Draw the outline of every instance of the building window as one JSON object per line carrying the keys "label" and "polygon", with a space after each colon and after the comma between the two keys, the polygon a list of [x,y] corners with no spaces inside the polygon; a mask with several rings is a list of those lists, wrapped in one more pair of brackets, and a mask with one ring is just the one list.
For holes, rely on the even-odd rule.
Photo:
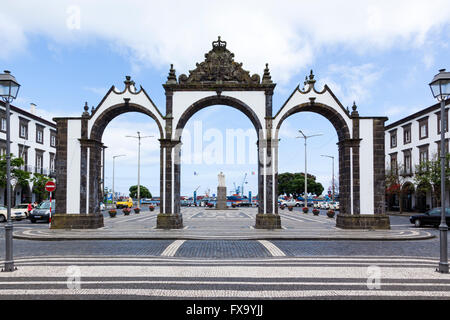
{"label": "building window", "polygon": [[26,171],[30,171],[28,169],[28,147],[23,145],[20,145],[19,143],[19,157],[23,159],[24,161],[24,168],[22,168]]}
{"label": "building window", "polygon": [[428,145],[424,146],[419,147],[419,159],[420,163],[426,163],[428,160],[428,154],[429,156],[428,149]]}
{"label": "building window", "polygon": [[43,152],[41,151],[36,150],[36,157],[35,168],[35,172],[38,173],[42,174],[43,172]]}
{"label": "building window", "polygon": [[51,131],[50,134],[50,146],[52,147],[56,147],[56,133],[55,131]]}
{"label": "building window", "polygon": [[49,166],[50,174],[54,173],[55,169],[54,171],[55,165],[55,154],[51,153],[50,154],[50,161]]}
{"label": "building window", "polygon": [[404,138],[403,140],[404,144],[412,143],[411,142],[411,127],[410,125],[403,128],[403,138]]}
{"label": "building window", "polygon": [[36,124],[36,142],[42,144],[43,144],[44,138],[44,127]]}
{"label": "building window", "polygon": [[2,116],[0,122],[0,131],[2,132],[6,132],[7,128],[7,126],[6,117]]}
{"label": "building window", "polygon": [[[436,112],[437,118],[437,134],[440,134],[441,132],[441,121],[440,112],[438,112],[437,114]],[[448,132],[448,110],[449,109],[445,110],[445,116],[444,120],[445,126],[445,132]]]}
{"label": "building window", "polygon": [[396,130],[390,133],[390,142],[391,148],[393,148],[397,147],[397,134]]}
{"label": "building window", "polygon": [[428,117],[422,120],[419,120],[419,139],[423,139],[428,138]]}
{"label": "building window", "polygon": [[[436,156],[437,160],[440,156],[441,150],[441,143],[440,141],[436,141],[437,147],[437,151],[438,149]],[[445,152],[446,154],[449,153],[449,139],[445,139]]]}
{"label": "building window", "polygon": [[395,153],[396,154],[391,154],[390,157],[390,161],[391,173],[393,174],[397,174],[397,168],[398,170],[397,163],[397,154]]}
{"label": "building window", "polygon": [[20,138],[27,139],[28,139],[28,125],[26,124],[21,123],[20,126],[20,130],[19,134]]}
{"label": "building window", "polygon": [[404,175],[411,175],[412,173],[412,167],[411,152],[409,149],[408,151],[404,151]]}
{"label": "building window", "polygon": [[0,140],[0,157],[2,157],[6,155],[6,140]]}

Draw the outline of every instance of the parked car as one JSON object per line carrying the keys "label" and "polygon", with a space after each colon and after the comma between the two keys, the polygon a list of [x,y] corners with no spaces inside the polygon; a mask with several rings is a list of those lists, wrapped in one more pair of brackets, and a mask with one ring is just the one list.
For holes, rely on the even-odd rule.
{"label": "parked car", "polygon": [[[22,211],[14,211],[11,207],[11,220],[17,220],[19,221],[26,218],[26,214]],[[6,222],[7,220],[7,208],[3,206],[0,206],[0,222]]]}
{"label": "parked car", "polygon": [[[46,201],[41,202],[30,214],[29,218],[32,223],[34,223],[39,220],[45,220],[49,223],[50,213],[50,201],[46,200]],[[51,206],[53,212],[55,209],[55,200],[52,200]]]}
{"label": "parked car", "polygon": [[303,203],[299,201],[293,200],[285,200],[287,201],[283,201],[282,200],[281,205],[283,205],[287,207],[291,206],[294,207],[298,207],[302,205]]}
{"label": "parked car", "polygon": [[[27,218],[28,216],[28,204],[26,203],[22,203],[24,204],[19,204],[15,206],[11,209],[11,212],[13,212],[19,215],[19,216],[23,216],[24,215],[24,218]],[[23,215],[21,214],[23,213]]]}
{"label": "parked car", "polygon": [[116,204],[116,208],[118,209],[125,208],[129,208],[133,207],[133,202],[132,198],[128,198],[127,200],[117,201]]}
{"label": "parked car", "polygon": [[[426,225],[430,225],[436,227],[440,226],[441,216],[441,208],[435,208],[428,211],[423,214],[415,215],[410,217],[410,222],[416,226],[417,227],[425,226]],[[450,208],[445,208],[445,212],[446,222],[448,226],[450,223]]]}

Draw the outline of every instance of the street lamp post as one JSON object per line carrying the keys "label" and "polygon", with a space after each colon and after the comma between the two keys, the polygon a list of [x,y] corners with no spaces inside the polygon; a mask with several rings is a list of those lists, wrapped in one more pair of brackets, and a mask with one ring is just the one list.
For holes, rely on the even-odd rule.
{"label": "street lamp post", "polygon": [[441,220],[439,228],[440,232],[440,262],[437,271],[441,273],[449,273],[449,269],[447,247],[448,242],[447,237],[448,227],[446,223],[445,196],[445,160],[446,156],[445,145],[445,101],[450,95],[450,72],[445,72],[445,69],[441,69],[429,85],[433,95],[440,103],[440,118],[441,139],[440,143],[441,177]]}
{"label": "street lamp post", "polygon": [[307,205],[307,139],[313,137],[317,136],[321,136],[323,134],[318,134],[307,136],[300,130],[299,131],[302,136],[298,136],[297,138],[304,138],[305,142],[304,141],[305,151],[305,191],[305,196],[304,206],[306,209]]}
{"label": "street lamp post", "polygon": [[15,77],[10,74],[10,72],[5,70],[3,74],[0,74],[0,96],[5,103],[6,119],[6,171],[7,175],[6,179],[7,197],[7,222],[5,226],[5,240],[6,248],[4,269],[1,271],[10,272],[16,270],[13,258],[13,225],[11,219],[11,168],[10,163],[11,159],[10,144],[10,104],[17,96],[20,86]]}
{"label": "street lamp post", "polygon": [[137,207],[140,208],[140,153],[141,139],[153,137],[154,136],[141,136],[139,130],[137,133],[137,136],[127,136],[125,137],[136,138],[138,139],[138,177],[137,194]]}
{"label": "street lamp post", "polygon": [[335,198],[335,192],[334,175],[334,156],[324,155],[320,155],[323,157],[327,157],[332,159],[332,201],[334,204]]}
{"label": "street lamp post", "polygon": [[113,157],[113,172],[112,189],[112,198],[113,204],[112,202],[113,206],[115,202],[115,194],[114,187],[115,171],[115,158],[124,156],[126,155],[116,155],[114,156]]}

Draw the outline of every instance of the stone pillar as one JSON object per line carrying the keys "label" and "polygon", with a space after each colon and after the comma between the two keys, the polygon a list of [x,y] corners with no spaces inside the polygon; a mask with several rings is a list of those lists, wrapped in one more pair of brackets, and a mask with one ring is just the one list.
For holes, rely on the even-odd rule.
{"label": "stone pillar", "polygon": [[57,187],[54,194],[55,203],[56,205],[55,210],[55,214],[65,214],[67,209],[66,200],[67,202],[67,135],[67,131],[68,119],[56,119],[57,131],[57,143],[56,148],[55,163],[56,179]]}
{"label": "stone pillar", "polygon": [[157,228],[162,229],[178,229],[183,228],[183,221],[180,209],[180,154],[181,142],[177,140],[165,139],[160,139],[161,149],[161,158],[162,160],[160,164],[161,174],[161,201],[160,212],[157,218]]}
{"label": "stone pillar", "polygon": [[222,186],[218,186],[217,189],[217,198],[216,209],[221,210],[226,210],[227,208],[227,200],[226,196],[227,188]]}
{"label": "stone pillar", "polygon": [[256,218],[255,228],[260,229],[281,229],[281,222],[279,214],[278,216],[277,199],[277,194],[276,190],[277,186],[277,166],[276,162],[278,149],[277,141],[267,139],[261,140],[261,138],[258,142],[259,168],[259,180],[258,178],[259,186],[259,209]]}

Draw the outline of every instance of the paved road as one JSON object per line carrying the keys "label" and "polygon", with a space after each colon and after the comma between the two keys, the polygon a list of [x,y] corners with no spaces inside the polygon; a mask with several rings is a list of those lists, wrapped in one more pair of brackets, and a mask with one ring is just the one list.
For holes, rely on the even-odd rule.
{"label": "paved road", "polygon": [[[17,270],[13,273],[0,273],[0,299],[22,298],[41,299],[211,299],[386,299],[394,298],[411,299],[450,299],[450,276],[435,272],[439,256],[439,238],[419,241],[354,241],[232,240],[125,240],[46,241],[14,240],[14,253]],[[391,217],[392,229],[415,228],[410,225],[407,217]],[[32,224],[28,221],[14,222],[16,230],[30,227],[36,230],[47,230],[48,225],[44,223]],[[4,259],[4,229],[0,227],[0,260]],[[438,236],[438,230],[426,227],[428,232]],[[132,219],[147,219],[144,215]],[[226,224],[228,220],[222,218],[217,218]],[[114,223],[122,221],[119,216]]]}

